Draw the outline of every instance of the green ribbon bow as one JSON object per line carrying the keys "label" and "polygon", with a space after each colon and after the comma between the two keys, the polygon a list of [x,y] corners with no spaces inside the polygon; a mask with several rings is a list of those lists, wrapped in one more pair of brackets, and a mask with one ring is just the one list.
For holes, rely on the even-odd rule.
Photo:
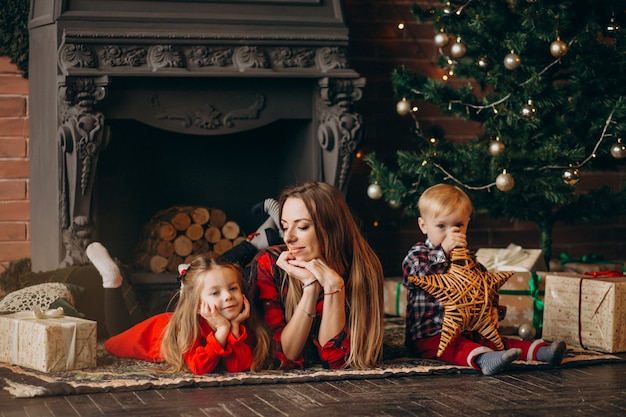
{"label": "green ribbon bow", "polygon": [[529,291],[530,295],[533,300],[533,327],[536,329],[542,328],[543,319],[544,301],[539,298],[541,292],[539,291],[541,276],[535,272],[531,272],[531,275],[529,281]]}

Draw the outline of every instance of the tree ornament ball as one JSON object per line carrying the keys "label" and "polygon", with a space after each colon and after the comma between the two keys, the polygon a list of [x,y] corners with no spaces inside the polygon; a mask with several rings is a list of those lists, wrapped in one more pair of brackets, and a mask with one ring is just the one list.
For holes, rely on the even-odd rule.
{"label": "tree ornament ball", "polygon": [[367,191],[369,198],[376,200],[380,199],[383,195],[381,187],[377,184],[375,183],[369,185]]}
{"label": "tree ornament ball", "polygon": [[522,339],[527,341],[530,340],[534,339],[534,338],[536,334],[536,330],[531,324],[525,323],[521,325],[520,326],[518,330],[518,334]]}
{"label": "tree ornament ball", "polygon": [[489,148],[489,152],[492,156],[496,156],[501,154],[503,153],[505,149],[505,144],[498,140],[494,140],[490,142]]}
{"label": "tree ornament ball", "polygon": [[536,117],[537,110],[532,101],[533,100],[528,100],[527,104],[523,106],[520,112],[522,118],[526,120],[532,120]]}
{"label": "tree ornament ball", "polygon": [[475,63],[478,68],[483,71],[488,69],[489,65],[489,61],[487,57],[486,56],[482,56],[478,58]]}
{"label": "tree ornament ball", "polygon": [[580,174],[578,169],[576,168],[570,167],[564,171],[562,175],[562,179],[565,183],[569,185],[573,185],[577,184],[580,178]]}
{"label": "tree ornament ball", "polygon": [[399,201],[395,200],[390,200],[389,202],[389,206],[394,209],[397,209],[401,207],[401,205]]}
{"label": "tree ornament ball", "polygon": [[510,53],[505,56],[504,61],[504,67],[510,70],[513,70],[517,68],[521,65],[521,59],[518,55],[514,53]]}
{"label": "tree ornament ball", "polygon": [[626,145],[624,145],[619,139],[618,142],[614,144],[611,148],[610,152],[612,156],[616,159],[622,159],[626,157]]}
{"label": "tree ornament ball", "polygon": [[499,190],[503,192],[507,192],[511,190],[514,186],[515,182],[512,176],[505,171],[504,173],[498,175],[496,179],[496,186]]}
{"label": "tree ornament ball", "polygon": [[444,32],[440,32],[434,35],[434,42],[437,47],[445,47],[449,42],[449,35]]}
{"label": "tree ornament ball", "polygon": [[450,51],[451,55],[455,58],[461,58],[465,56],[467,49],[465,45],[457,40],[456,42],[451,45]]}
{"label": "tree ornament ball", "polygon": [[568,49],[568,44],[563,41],[559,39],[557,39],[550,44],[550,51],[551,55],[557,58],[563,57],[567,53]]}
{"label": "tree ornament ball", "polygon": [[411,109],[411,105],[409,101],[405,98],[402,98],[401,100],[397,102],[396,106],[396,110],[399,115],[404,116],[410,113]]}

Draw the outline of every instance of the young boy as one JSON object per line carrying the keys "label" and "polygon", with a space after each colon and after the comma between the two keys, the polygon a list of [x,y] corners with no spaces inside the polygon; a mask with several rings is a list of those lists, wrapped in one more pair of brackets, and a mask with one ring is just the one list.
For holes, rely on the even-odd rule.
{"label": "young boy", "polygon": [[[451,250],[458,247],[467,248],[466,234],[473,207],[470,199],[460,188],[446,184],[439,184],[427,189],[421,196],[418,202],[419,215],[418,224],[421,230],[426,236],[426,240],[415,244],[409,251],[403,262],[403,284],[407,289],[406,336],[405,342],[412,354],[424,358],[436,359],[456,365],[469,366],[479,369],[486,375],[496,374],[514,360],[537,360],[556,365],[560,364],[566,348],[564,341],[557,341],[549,344],[540,339],[532,341],[502,338],[506,350],[498,351],[492,343],[477,333],[464,332],[450,343],[440,357],[436,356],[440,340],[444,313],[443,305],[407,279],[411,276],[421,276],[446,273],[451,266],[450,257]],[[498,308],[494,308],[493,314],[498,315]]]}

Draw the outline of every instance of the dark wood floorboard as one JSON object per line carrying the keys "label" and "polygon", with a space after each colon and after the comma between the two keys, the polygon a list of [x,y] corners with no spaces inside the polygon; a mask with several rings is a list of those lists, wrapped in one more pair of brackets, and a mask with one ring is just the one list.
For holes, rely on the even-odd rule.
{"label": "dark wood floorboard", "polygon": [[626,416],[626,362],[583,367],[578,368],[505,372],[493,377],[487,377],[477,374],[459,374],[326,382],[174,389],[170,390],[154,390],[26,399],[14,399],[4,390],[0,391],[0,417],[75,417],[112,416],[139,417],[192,417],[339,416],[521,416],[544,417],[567,416]]}

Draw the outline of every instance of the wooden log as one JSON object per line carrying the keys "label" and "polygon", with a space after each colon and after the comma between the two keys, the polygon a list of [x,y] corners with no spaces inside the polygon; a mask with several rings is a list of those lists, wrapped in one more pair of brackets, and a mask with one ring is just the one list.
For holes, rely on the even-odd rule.
{"label": "wooden log", "polygon": [[193,249],[193,242],[187,236],[183,235],[179,235],[174,241],[174,253],[182,257],[185,257],[191,253]]}
{"label": "wooden log", "polygon": [[174,272],[178,273],[178,265],[182,263],[186,263],[182,257],[176,254],[174,254],[168,259],[167,270],[170,272]]}
{"label": "wooden log", "polygon": [[193,249],[192,253],[195,254],[201,254],[209,251],[210,250],[210,246],[208,242],[204,239],[200,239],[193,242]]}
{"label": "wooden log", "polygon": [[157,224],[158,233],[158,237],[163,240],[168,241],[172,241],[176,237],[177,233],[175,227],[169,222],[162,221]]}
{"label": "wooden log", "polygon": [[238,245],[242,242],[248,239],[244,236],[239,236],[233,240],[233,246],[237,246]]}
{"label": "wooden log", "polygon": [[214,244],[218,242],[222,237],[221,232],[219,228],[213,226],[209,226],[206,230],[204,236],[207,241],[212,244]]}
{"label": "wooden log", "polygon": [[221,229],[221,232],[224,238],[226,238],[232,240],[239,236],[240,232],[240,228],[239,226],[236,222],[232,221],[227,221]]}
{"label": "wooden log", "polygon": [[220,255],[224,253],[233,247],[232,241],[228,239],[221,239],[221,240],[213,245],[213,251]]}
{"label": "wooden log", "polygon": [[226,215],[222,210],[213,208],[215,209],[211,209],[209,224],[218,228],[220,228],[226,223],[227,219]]}
{"label": "wooden log", "polygon": [[185,232],[185,235],[191,239],[193,241],[195,241],[201,239],[204,235],[204,229],[202,225],[195,223],[191,223]]}
{"label": "wooden log", "polygon": [[174,216],[171,221],[172,225],[174,226],[176,230],[181,231],[185,231],[191,224],[191,218],[188,213],[184,212],[179,212],[174,215]]}
{"label": "wooden log", "polygon": [[161,241],[157,244],[155,252],[160,256],[167,258],[174,254],[174,244],[170,241]]}
{"label": "wooden log", "polygon": [[168,259],[164,257],[157,255],[150,257],[149,262],[149,270],[155,273],[160,273],[165,271],[167,267],[168,263]]}
{"label": "wooden log", "polygon": [[204,225],[209,222],[210,217],[210,213],[208,209],[203,207],[196,207],[192,212],[192,218],[195,224]]}

